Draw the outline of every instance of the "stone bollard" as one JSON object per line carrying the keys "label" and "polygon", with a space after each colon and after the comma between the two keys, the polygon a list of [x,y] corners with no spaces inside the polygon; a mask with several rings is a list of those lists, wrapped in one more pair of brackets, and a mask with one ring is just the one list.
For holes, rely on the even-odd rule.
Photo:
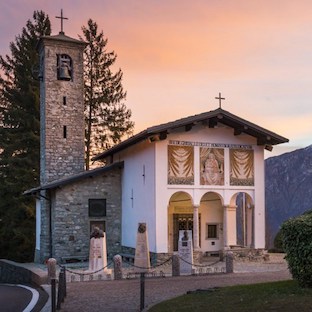
{"label": "stone bollard", "polygon": [[114,279],[117,280],[121,280],[122,278],[122,257],[120,255],[116,255],[113,257],[114,267]]}
{"label": "stone bollard", "polygon": [[178,255],[173,255],[172,258],[172,276],[180,276],[180,260]]}
{"label": "stone bollard", "polygon": [[233,252],[229,252],[231,251],[227,252],[225,257],[226,267],[226,273],[233,273],[234,271],[234,256]]}
{"label": "stone bollard", "polygon": [[56,279],[56,263],[57,263],[56,259],[52,258],[49,258],[47,262],[48,276],[51,279]]}
{"label": "stone bollard", "polygon": [[48,275],[51,285],[51,311],[54,312],[56,311],[56,259],[52,258],[49,258],[47,262],[48,271]]}

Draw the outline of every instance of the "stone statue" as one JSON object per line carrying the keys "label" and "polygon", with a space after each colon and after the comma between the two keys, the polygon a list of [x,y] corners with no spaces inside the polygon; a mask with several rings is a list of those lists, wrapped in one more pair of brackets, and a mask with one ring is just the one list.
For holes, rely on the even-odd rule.
{"label": "stone statue", "polygon": [[104,237],[104,232],[98,227],[94,227],[94,228],[90,236],[90,240],[92,238],[99,238]]}
{"label": "stone statue", "polygon": [[204,180],[205,184],[210,185],[220,185],[221,183],[221,175],[219,165],[215,155],[213,153],[209,153],[204,165],[204,171],[202,175]]}
{"label": "stone statue", "polygon": [[184,232],[184,236],[182,237],[182,241],[188,241],[189,239],[188,233],[186,229]]}
{"label": "stone statue", "polygon": [[138,230],[139,233],[144,233],[146,230],[146,224],[144,223],[139,223]]}

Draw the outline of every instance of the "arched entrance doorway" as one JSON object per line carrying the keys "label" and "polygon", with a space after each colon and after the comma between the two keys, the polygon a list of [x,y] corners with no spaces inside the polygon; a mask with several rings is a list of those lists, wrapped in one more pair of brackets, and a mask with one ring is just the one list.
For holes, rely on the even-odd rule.
{"label": "arched entrance doorway", "polygon": [[178,250],[178,246],[179,232],[183,230],[189,230],[193,231],[193,204],[191,196],[185,192],[175,192],[171,197],[169,201],[168,210],[168,252],[171,253]]}
{"label": "arched entrance doorway", "polygon": [[252,199],[247,193],[241,192],[236,194],[235,193],[236,199],[236,220],[237,242],[237,246],[248,247],[253,247],[254,243],[254,229],[253,231],[254,225],[254,211],[253,207],[254,207]]}
{"label": "arched entrance doorway", "polygon": [[202,221],[201,232],[201,250],[205,253],[211,254],[218,252],[223,249],[224,245],[223,226],[223,206],[222,199],[220,195],[214,192],[206,192],[202,197],[200,203],[200,212]]}

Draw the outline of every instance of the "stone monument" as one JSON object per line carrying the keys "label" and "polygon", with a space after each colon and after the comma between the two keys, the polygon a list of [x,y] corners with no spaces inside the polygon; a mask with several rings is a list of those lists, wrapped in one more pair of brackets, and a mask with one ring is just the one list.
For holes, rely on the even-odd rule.
{"label": "stone monument", "polygon": [[186,274],[192,274],[193,264],[193,256],[192,235],[192,231],[190,230],[180,230],[179,233],[178,252],[180,259],[180,273],[181,275]]}
{"label": "stone monument", "polygon": [[150,261],[149,248],[148,241],[147,228],[146,223],[139,223],[138,225],[137,236],[136,245],[135,256],[134,265],[136,266],[135,270],[139,272],[149,271],[150,267]]}
{"label": "stone monument", "polygon": [[97,271],[107,266],[107,259],[106,240],[105,233],[97,227],[95,227],[90,237],[90,243],[89,264],[89,270],[92,271]]}

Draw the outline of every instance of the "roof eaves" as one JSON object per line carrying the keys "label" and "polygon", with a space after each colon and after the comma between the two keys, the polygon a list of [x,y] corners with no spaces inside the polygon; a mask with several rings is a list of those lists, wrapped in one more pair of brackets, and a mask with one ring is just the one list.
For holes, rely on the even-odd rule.
{"label": "roof eaves", "polygon": [[[259,137],[259,135],[264,137],[268,137],[268,142],[272,138],[276,145],[277,144],[289,142],[289,140],[288,139],[273,132],[255,124],[232,114],[230,112],[224,111],[223,111],[224,116],[235,122],[241,123],[243,125],[247,126],[247,130],[242,131],[250,135],[257,137]],[[248,131],[249,128],[252,131]],[[220,121],[222,124],[222,119]]]}
{"label": "roof eaves", "polygon": [[185,126],[198,120],[199,119],[203,120],[208,118],[213,115],[214,112],[217,111],[219,112],[219,108],[218,110],[208,112],[200,114],[179,119],[175,121],[162,124],[155,126],[150,127],[143,131],[124,141],[115,146],[110,149],[99,154],[92,158],[93,162],[94,161],[105,158],[130,146],[141,141],[150,137],[151,135],[163,132],[169,131],[170,129],[174,129]]}
{"label": "roof eaves", "polygon": [[105,151],[91,158],[93,159],[90,160],[94,161],[99,160],[105,158],[126,148],[141,141],[150,136],[150,133],[146,130],[144,130],[137,134],[124,141]]}
{"label": "roof eaves", "polygon": [[74,182],[78,181],[82,179],[91,178],[100,174],[104,172],[106,172],[115,168],[123,168],[124,164],[123,160],[122,162],[117,162],[107,166],[105,166],[91,170],[85,171],[81,173],[80,173],[57,180],[51,182],[32,189],[28,190],[23,193],[25,195],[32,195],[41,191],[41,190],[45,190],[54,189]]}
{"label": "roof eaves", "polygon": [[[93,161],[105,158],[130,146],[150,137],[152,135],[165,132],[166,133],[171,130],[214,118],[219,122],[234,128],[240,125],[243,130],[245,125],[247,129],[242,131],[247,134],[257,138],[264,142],[263,144],[270,144],[274,145],[288,142],[289,140],[273,132],[263,128],[257,125],[220,108],[214,110],[183,118],[170,122],[150,127],[134,136],[122,142],[110,149],[92,158]],[[230,120],[227,124],[226,120]]]}

